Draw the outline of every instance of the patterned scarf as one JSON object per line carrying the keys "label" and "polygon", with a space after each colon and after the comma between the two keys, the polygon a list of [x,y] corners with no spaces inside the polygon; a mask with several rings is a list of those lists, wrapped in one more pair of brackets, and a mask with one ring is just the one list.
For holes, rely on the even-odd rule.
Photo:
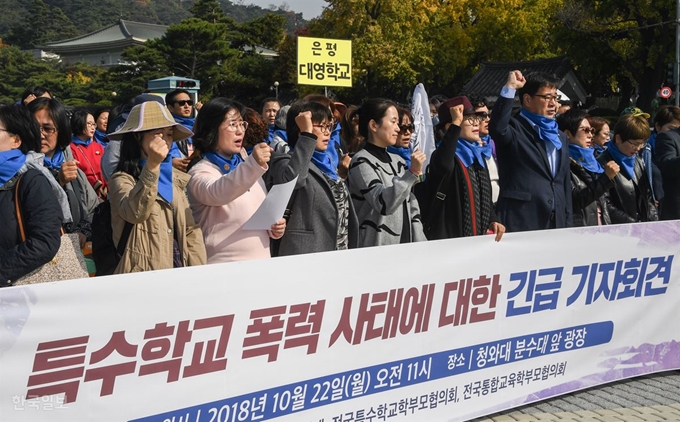
{"label": "patterned scarf", "polygon": [[530,112],[525,109],[521,109],[520,114],[536,125],[540,139],[550,142],[554,145],[557,150],[561,150],[562,146],[562,143],[559,136],[558,124],[554,119],[550,118]]}
{"label": "patterned scarf", "polygon": [[[168,154],[160,166],[160,176],[158,182],[158,195],[162,197],[167,203],[172,203],[173,197],[172,170],[172,157]],[[144,159],[140,161],[140,167],[144,167],[147,161],[148,160]]]}
{"label": "patterned scarf", "polygon": [[0,186],[4,186],[11,178],[15,176],[24,164],[26,160],[26,156],[20,149],[12,149],[4,152],[0,152]]}
{"label": "patterned scarf", "polygon": [[229,173],[235,169],[239,165],[244,162],[243,158],[238,154],[233,154],[231,158],[226,158],[220,154],[213,152],[208,152],[203,154],[203,157],[213,164],[217,166],[222,174],[225,175]]}
{"label": "patterned scarf", "polygon": [[593,148],[584,148],[578,145],[570,144],[569,147],[569,153],[570,157],[589,172],[599,174],[604,172],[602,165],[596,160]]}
{"label": "patterned scarf", "polygon": [[65,160],[64,152],[61,148],[57,147],[51,159],[44,155],[43,162],[45,167],[49,169],[56,170],[60,170],[62,165]]}

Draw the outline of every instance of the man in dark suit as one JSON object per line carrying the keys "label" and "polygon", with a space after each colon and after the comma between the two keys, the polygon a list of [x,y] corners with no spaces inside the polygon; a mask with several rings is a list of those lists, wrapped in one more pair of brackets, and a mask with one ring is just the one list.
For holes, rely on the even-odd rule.
{"label": "man in dark suit", "polygon": [[[513,70],[510,74],[492,111],[489,126],[490,133],[496,145],[499,175],[500,193],[497,205],[497,216],[508,232],[561,228],[572,226],[572,204],[568,145],[566,135],[559,130],[554,119],[559,105],[557,91],[558,80],[554,76],[542,73],[534,73],[525,78],[519,70]],[[521,107],[519,115],[512,116],[512,108],[516,91],[519,96]]]}
{"label": "man in dark suit", "polygon": [[663,181],[664,196],[662,204],[660,208],[660,220],[667,220],[680,219],[680,129],[674,129],[659,134],[656,139],[655,154],[656,165],[660,168]]}

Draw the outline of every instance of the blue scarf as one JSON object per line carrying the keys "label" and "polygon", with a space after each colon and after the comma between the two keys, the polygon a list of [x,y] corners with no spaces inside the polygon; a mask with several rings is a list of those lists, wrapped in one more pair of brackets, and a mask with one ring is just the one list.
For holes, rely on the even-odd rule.
{"label": "blue scarf", "polygon": [[233,154],[231,158],[229,159],[215,152],[208,152],[203,154],[203,157],[213,164],[217,166],[222,174],[225,175],[229,173],[235,169],[239,165],[244,161],[240,154]]}
{"label": "blue scarf", "polygon": [[606,143],[607,149],[616,163],[621,167],[621,170],[628,179],[633,180],[634,174],[634,170],[635,156],[630,157],[625,155],[619,151],[615,144],[611,141]]}
{"label": "blue scarf", "polygon": [[334,168],[337,169],[340,159],[339,154],[337,148],[341,146],[340,137],[341,126],[338,122],[331,134],[326,152],[326,153],[331,159],[331,163]]}
{"label": "blue scarf", "polygon": [[333,180],[337,181],[339,177],[337,171],[337,166],[333,165],[331,157],[327,153],[326,151],[317,151],[315,150],[312,156],[311,160],[314,165],[324,174]]}
{"label": "blue scarf", "polygon": [[98,130],[96,130],[94,136],[95,141],[97,142],[105,148],[108,144],[108,139],[105,133]]}
{"label": "blue scarf", "polygon": [[551,142],[557,150],[561,150],[562,146],[562,143],[559,136],[558,124],[555,120],[541,115],[535,114],[524,109],[522,109],[520,114],[536,125],[540,139]]}
{"label": "blue scarf", "polygon": [[[167,203],[172,203],[173,197],[172,168],[172,157],[168,154],[160,166],[160,176],[158,182],[158,193]],[[140,167],[144,167],[147,161],[145,158],[140,161]]]}
{"label": "blue scarf", "polygon": [[4,186],[10,179],[16,175],[19,170],[23,167],[26,161],[26,156],[20,149],[13,149],[8,151],[0,152],[0,186]]}
{"label": "blue scarf", "polygon": [[468,141],[459,137],[456,150],[456,154],[462,162],[466,168],[473,164],[475,160],[483,167],[486,167],[486,162],[482,154],[482,149],[478,142],[474,141]]}
{"label": "blue scarf", "polygon": [[655,132],[651,134],[651,135],[647,141],[647,145],[651,148],[652,151],[654,151],[657,137],[658,134]]}
{"label": "blue scarf", "polygon": [[172,114],[173,118],[174,118],[175,122],[180,124],[187,128],[193,132],[193,128],[195,123],[195,118],[187,117],[183,117]]}
{"label": "blue scarf", "polygon": [[492,141],[490,135],[487,135],[481,138],[481,139],[484,144],[480,145],[481,153],[485,160],[492,158],[493,154],[493,146]]}
{"label": "blue scarf", "polygon": [[276,130],[276,126],[274,125],[268,125],[268,134],[266,140],[265,138],[265,142],[269,145],[273,139]]}
{"label": "blue scarf", "polygon": [[82,145],[86,147],[90,145],[93,141],[94,140],[90,139],[86,141],[84,141],[76,136],[77,135],[73,135],[72,138],[72,143],[78,145]]}
{"label": "blue scarf", "polygon": [[63,150],[61,148],[57,147],[51,159],[46,156],[43,157],[44,167],[55,170],[60,170],[63,163],[65,159]]}
{"label": "blue scarf", "polygon": [[402,147],[388,146],[387,149],[388,152],[395,154],[400,156],[405,160],[407,169],[410,168],[411,160],[411,152],[410,148],[406,147]]}
{"label": "blue scarf", "polygon": [[595,155],[598,156],[606,150],[606,149],[596,144],[593,144],[594,152],[595,150]]}
{"label": "blue scarf", "polygon": [[578,145],[570,144],[569,147],[569,153],[570,157],[583,167],[590,172],[599,174],[604,172],[602,165],[596,160],[593,148],[584,148]]}

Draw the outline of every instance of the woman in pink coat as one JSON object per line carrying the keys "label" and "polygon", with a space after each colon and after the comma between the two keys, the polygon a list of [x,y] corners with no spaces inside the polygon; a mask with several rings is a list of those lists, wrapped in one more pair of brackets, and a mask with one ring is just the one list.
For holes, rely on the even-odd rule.
{"label": "woman in pink coat", "polygon": [[277,239],[283,235],[285,228],[285,220],[281,219],[268,230],[243,230],[242,228],[263,202],[267,192],[261,176],[267,171],[272,149],[265,143],[258,144],[253,148],[252,155],[248,156],[243,146],[243,138],[248,125],[242,118],[245,108],[237,102],[217,96],[203,106],[194,126],[194,147],[201,157],[195,157],[189,168],[191,179],[188,185],[189,200],[194,218],[200,225],[203,232],[209,264],[270,257],[270,238]]}

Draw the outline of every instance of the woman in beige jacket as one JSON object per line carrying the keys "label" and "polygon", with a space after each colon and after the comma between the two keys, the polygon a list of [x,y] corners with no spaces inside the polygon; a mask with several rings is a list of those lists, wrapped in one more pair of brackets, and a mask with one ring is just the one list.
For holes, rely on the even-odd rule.
{"label": "woman in beige jacket", "polygon": [[143,103],[134,107],[122,129],[109,135],[109,139],[122,140],[120,162],[109,184],[109,197],[111,209],[114,244],[118,244],[127,225],[133,224],[124,252],[116,269],[116,274],[201,265],[206,263],[206,253],[201,229],[194,220],[184,190],[189,180],[189,175],[173,169],[171,159],[168,154],[171,143],[192,136],[191,131],[173,121],[167,109],[159,103],[152,101]]}

